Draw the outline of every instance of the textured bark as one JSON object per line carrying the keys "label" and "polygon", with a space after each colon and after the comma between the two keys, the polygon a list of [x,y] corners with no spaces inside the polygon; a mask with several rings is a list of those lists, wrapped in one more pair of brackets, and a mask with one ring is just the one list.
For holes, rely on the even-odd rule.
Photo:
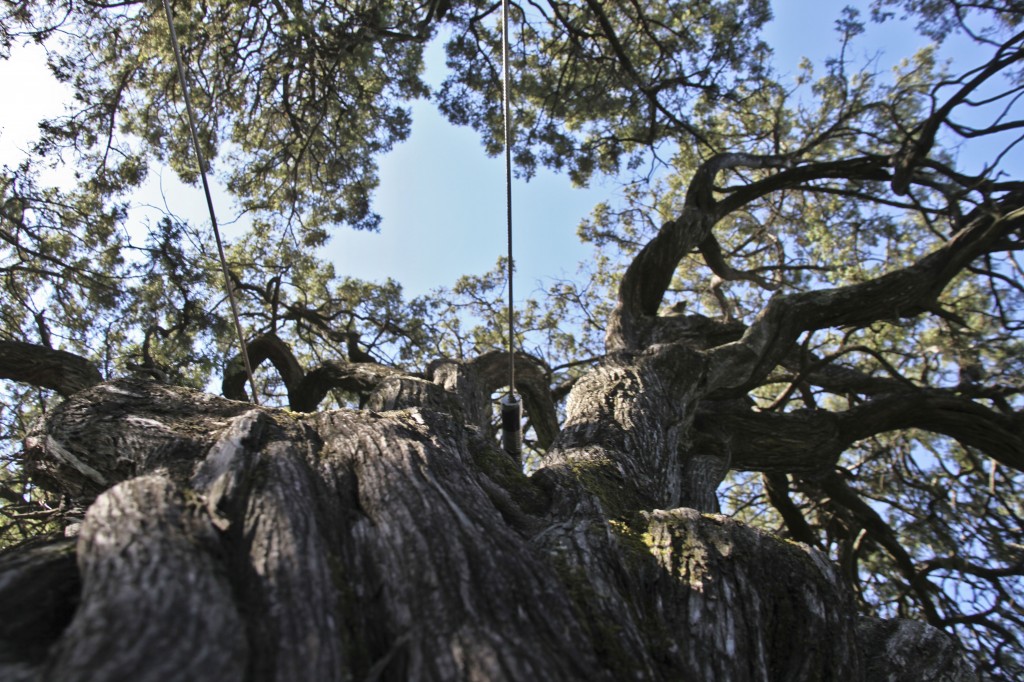
{"label": "textured bark", "polygon": [[[899,316],[922,310],[961,267],[1021,221],[1013,198],[993,212],[971,216],[957,237],[918,264],[854,287],[777,297],[750,327],[693,315],[656,315],[674,261],[706,239],[719,211],[709,192],[718,168],[784,166],[784,159],[724,155],[698,175],[682,217],[667,226],[627,271],[604,362],[574,383],[559,429],[544,365],[517,356],[517,386],[546,455],[531,478],[495,446],[489,397],[504,386],[508,355],[495,353],[470,361],[440,360],[416,377],[369,362],[327,362],[305,373],[280,338],[260,336],[247,349],[255,364],[269,359],[282,375],[293,412],[263,408],[144,381],[118,381],[85,389],[58,406],[26,444],[25,467],[35,480],[86,512],[73,548],[66,540],[14,549],[0,558],[0,595],[14,595],[36,577],[28,595],[55,595],[6,611],[12,626],[0,630],[0,675],[16,680],[349,680],[777,680],[973,680],[955,642],[929,626],[859,622],[848,588],[818,550],[769,537],[717,515],[716,488],[728,468],[768,471],[769,493],[785,511],[788,472],[816,477],[834,499],[845,491],[830,473],[840,452],[857,438],[886,429],[917,426],[947,433],[1016,463],[1022,431],[1019,421],[951,393],[908,393],[905,385],[797,363],[804,380],[866,384],[868,401],[846,412],[756,413],[743,393],[779,364],[793,364],[795,338],[802,330],[878,317],[880,308]],[[361,410],[310,413],[332,387],[359,394]],[[907,648],[937,655],[934,667],[908,665]],[[826,165],[779,172],[805,178],[840,171]],[[236,367],[225,375],[226,394],[245,397]],[[874,511],[849,502],[868,528]]]}
{"label": "textured bark", "polygon": [[[650,517],[649,543],[660,570],[652,578],[658,598],[652,605],[656,622],[691,633],[690,646],[672,652],[676,661],[665,671],[678,670],[682,679],[704,680],[749,679],[854,680],[863,678],[856,640],[856,622],[853,609],[837,573],[818,552],[759,533],[723,517],[703,517],[691,508],[654,513]],[[790,590],[765,589],[765,585],[778,585],[785,574],[795,576]],[[753,560],[756,556],[773,561],[770,565]]]}
{"label": "textured bark", "polygon": [[966,664],[956,643],[936,630],[920,622],[905,620],[884,620],[866,617],[861,619],[858,625],[858,635],[865,662],[867,679],[882,682],[913,682],[919,680],[928,680],[934,682],[953,682],[978,679],[972,669]]}
{"label": "textured bark", "polygon": [[103,381],[99,371],[92,363],[78,355],[37,345],[16,341],[0,340],[0,378],[26,383],[54,390],[65,397]]}
{"label": "textured bark", "polygon": [[[273,333],[267,333],[249,341],[246,345],[250,366],[254,369],[269,360],[280,376],[286,388],[290,408],[296,411],[313,412],[331,389],[339,389],[367,396],[384,380],[399,373],[392,369],[375,363],[327,361],[307,372],[303,369],[286,343]],[[237,356],[226,367],[222,382],[222,394],[230,399],[244,401],[249,399],[245,389],[247,375],[241,356]]]}
{"label": "textured bark", "polygon": [[77,546],[82,588],[79,605],[67,629],[55,643],[44,665],[44,679],[95,681],[106,680],[239,679],[245,670],[247,644],[242,620],[223,567],[214,527],[193,503],[164,476],[148,475],[122,482],[101,495],[88,511]]}
{"label": "textured bark", "polygon": [[[487,437],[464,398],[481,393],[459,363],[433,369],[434,382],[412,377],[382,381],[363,410],[300,414],[253,406],[149,382],[119,380],[78,393],[52,412],[26,449],[37,480],[64,491],[87,511],[76,538],[14,548],[0,558],[0,678],[23,680],[345,680],[349,679],[438,680],[874,680],[876,671],[903,670],[863,650],[852,600],[836,572],[816,550],[768,536],[727,519],[677,507],[696,390],[679,398],[678,385],[699,386],[704,366],[700,353],[667,345],[637,356],[621,355],[580,382],[570,398],[566,423],[539,472],[528,478]],[[955,645],[937,631],[919,628],[917,641],[957,656]],[[966,668],[950,680],[972,679]]]}
{"label": "textured bark", "polygon": [[0,555],[0,679],[11,681],[38,679],[39,667],[45,663],[49,645],[61,635],[75,613],[81,589],[81,582],[76,563],[74,540],[59,539],[48,541],[35,541]]}
{"label": "textured bark", "polygon": [[[877,434],[900,429],[918,428],[951,436],[964,444],[981,450],[999,462],[1015,469],[1024,468],[1024,419],[1019,415],[1001,414],[979,403],[947,391],[902,388],[898,391],[877,396],[862,404],[841,412],[802,409],[783,413],[755,412],[740,401],[708,402],[708,407],[702,407],[695,424],[697,437],[705,452],[728,462],[733,469],[821,476],[831,471],[841,455],[857,441]],[[728,423],[728,431],[723,433],[719,426]]]}

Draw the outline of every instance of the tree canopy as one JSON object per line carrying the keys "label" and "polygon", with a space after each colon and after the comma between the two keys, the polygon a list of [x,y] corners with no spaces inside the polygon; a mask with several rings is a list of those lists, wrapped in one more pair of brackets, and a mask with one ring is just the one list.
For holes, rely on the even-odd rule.
{"label": "tree canopy", "polygon": [[[685,399],[697,398],[680,435],[682,504],[733,518],[821,550],[836,562],[866,615],[915,618],[959,636],[985,680],[1024,677],[1024,401],[1024,275],[1017,252],[1024,247],[1024,189],[1018,144],[1024,134],[1024,7],[1012,0],[877,0],[837,15],[834,56],[790,74],[775,73],[761,30],[773,16],[768,0],[661,1],[548,0],[513,4],[514,157],[523,177],[542,167],[563,171],[578,183],[614,175],[622,188],[577,228],[595,250],[574,281],[561,281],[515,311],[527,421],[527,471],[543,468],[550,444],[584,437],[566,396],[616,363],[681,344],[705,363]],[[321,251],[334,229],[379,229],[372,205],[379,157],[410,134],[410,101],[428,97],[456,125],[471,126],[489,154],[501,151],[500,4],[475,0],[172,2],[207,159],[251,222],[227,252],[262,402],[302,412],[362,406],[388,376],[432,376],[438,358],[477,361],[489,391],[504,388],[490,367],[506,337],[503,269],[467,274],[446,289],[409,300],[396,280],[366,283],[337,272]],[[27,2],[8,6],[0,22],[3,55],[27,40],[44,45],[52,73],[74,92],[68,111],[43,121],[30,155],[0,175],[0,370],[3,383],[0,541],[9,544],[71,526],[84,511],[25,463],[22,443],[36,421],[79,390],[127,374],[247,399],[209,227],[168,217],[150,226],[129,225],[132,193],[156,164],[166,164],[188,182],[197,181],[162,3],[132,2]],[[878,24],[908,20],[931,43],[887,71],[856,47]],[[612,517],[663,507],[661,479],[644,480],[637,499],[604,500]],[[433,91],[422,79],[424,48],[444,40],[448,72]],[[74,168],[74,184],[48,187],[42,170],[56,163]],[[972,47],[964,57],[945,61],[942,45],[954,39]],[[659,360],[655,371],[674,387],[673,365]]]}

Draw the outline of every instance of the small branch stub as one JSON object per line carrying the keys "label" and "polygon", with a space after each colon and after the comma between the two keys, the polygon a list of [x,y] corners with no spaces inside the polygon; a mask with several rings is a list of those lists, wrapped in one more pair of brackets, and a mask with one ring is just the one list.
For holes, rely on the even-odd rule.
{"label": "small branch stub", "polygon": [[511,391],[501,401],[502,444],[504,450],[518,462],[521,458],[523,438],[522,427],[522,401]]}

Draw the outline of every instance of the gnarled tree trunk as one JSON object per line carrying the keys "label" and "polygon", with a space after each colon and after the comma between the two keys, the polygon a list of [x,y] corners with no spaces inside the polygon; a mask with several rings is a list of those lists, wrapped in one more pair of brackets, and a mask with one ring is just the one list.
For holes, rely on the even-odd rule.
{"label": "gnarled tree trunk", "polygon": [[[529,478],[484,432],[478,400],[491,382],[479,367],[454,363],[432,369],[434,381],[398,375],[383,376],[368,397],[366,410],[306,414],[263,408],[146,381],[123,380],[102,384],[76,394],[54,411],[27,446],[26,457],[38,483],[63,491],[86,512],[75,537],[21,546],[0,557],[0,677],[9,680],[494,680],[764,680],[973,679],[952,641],[929,627],[858,621],[850,595],[826,557],[806,546],[774,538],[720,516],[680,506],[682,501],[706,497],[722,455],[691,444],[697,401],[707,373],[706,356],[690,348],[656,345],[642,353],[619,352],[573,388],[563,426],[539,471]],[[939,652],[941,660],[924,678],[904,653],[915,645]]]}

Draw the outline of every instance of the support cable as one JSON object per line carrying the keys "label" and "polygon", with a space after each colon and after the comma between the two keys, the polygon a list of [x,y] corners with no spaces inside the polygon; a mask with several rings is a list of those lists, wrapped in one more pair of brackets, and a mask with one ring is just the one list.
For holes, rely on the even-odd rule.
{"label": "support cable", "polygon": [[197,131],[197,126],[175,28],[170,0],[163,0],[180,83],[186,108],[191,137],[198,164],[219,258],[234,325],[248,381],[250,385],[252,403],[258,405],[257,391],[253,373],[246,346],[233,284],[231,278],[219,229],[206,170],[206,162],[200,146]]}
{"label": "support cable", "polygon": [[508,297],[508,381],[509,391],[501,403],[502,439],[504,450],[518,460],[522,453],[522,404],[515,393],[515,350],[513,276],[514,265],[512,249],[513,244],[512,191],[512,150],[510,106],[509,13],[509,0],[502,0],[502,76],[503,80],[502,99],[505,157],[506,196],[507,256]]}

